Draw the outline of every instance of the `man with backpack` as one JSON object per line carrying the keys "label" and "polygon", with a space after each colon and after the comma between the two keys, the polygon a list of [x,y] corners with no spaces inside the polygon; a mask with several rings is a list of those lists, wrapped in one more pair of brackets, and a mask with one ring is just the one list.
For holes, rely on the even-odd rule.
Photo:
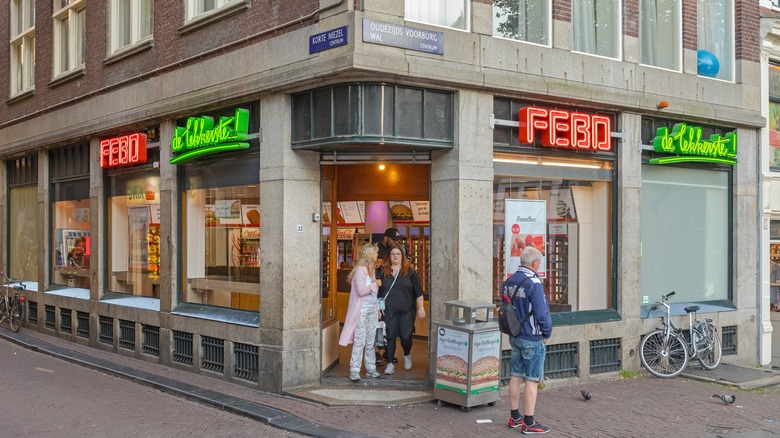
{"label": "man with backpack", "polygon": [[[511,428],[521,427],[522,434],[541,434],[549,432],[549,428],[538,423],[534,418],[534,413],[539,383],[543,376],[546,344],[551,335],[552,325],[549,307],[541,281],[537,274],[542,258],[541,252],[532,246],[527,246],[522,252],[520,257],[521,267],[502,284],[502,294],[512,297],[519,321],[525,321],[518,336],[510,336],[510,344],[512,348],[511,365],[511,375],[509,385],[510,404],[511,414],[508,425]],[[522,382],[526,382],[523,394],[523,407],[524,415],[520,417],[519,406]]]}

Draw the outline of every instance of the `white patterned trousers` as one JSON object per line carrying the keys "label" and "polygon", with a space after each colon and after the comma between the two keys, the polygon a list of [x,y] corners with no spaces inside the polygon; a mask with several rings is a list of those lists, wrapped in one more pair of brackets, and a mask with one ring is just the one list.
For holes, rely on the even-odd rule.
{"label": "white patterned trousers", "polygon": [[364,308],[361,309],[355,330],[353,341],[353,346],[350,361],[350,372],[355,372],[359,373],[361,368],[361,356],[364,356],[365,367],[367,372],[376,371],[375,356],[374,348],[375,344],[375,336],[378,323],[378,312],[376,307]]}

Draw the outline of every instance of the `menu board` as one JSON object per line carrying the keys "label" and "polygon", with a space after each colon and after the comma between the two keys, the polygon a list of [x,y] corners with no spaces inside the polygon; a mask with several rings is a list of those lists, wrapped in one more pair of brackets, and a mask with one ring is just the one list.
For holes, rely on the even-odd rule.
{"label": "menu board", "polygon": [[357,201],[348,201],[346,202],[339,202],[339,211],[344,220],[344,224],[361,224],[364,222],[359,210]]}
{"label": "menu board", "polygon": [[411,201],[411,206],[413,217],[414,222],[430,222],[430,218],[429,201]]}

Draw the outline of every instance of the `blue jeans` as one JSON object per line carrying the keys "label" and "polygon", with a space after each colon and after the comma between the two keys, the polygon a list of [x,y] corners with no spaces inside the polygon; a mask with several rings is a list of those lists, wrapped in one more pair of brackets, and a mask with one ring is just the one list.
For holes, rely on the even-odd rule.
{"label": "blue jeans", "polygon": [[511,376],[516,377],[521,377],[527,380],[540,382],[543,376],[544,364],[546,349],[546,344],[541,340],[525,340],[518,337],[510,337],[510,344],[512,348],[511,363]]}

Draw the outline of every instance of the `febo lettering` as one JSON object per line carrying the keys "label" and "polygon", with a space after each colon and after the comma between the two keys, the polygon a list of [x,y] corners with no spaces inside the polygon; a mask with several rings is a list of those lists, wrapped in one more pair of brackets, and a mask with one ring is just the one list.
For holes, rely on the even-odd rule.
{"label": "febo lettering", "polygon": [[543,146],[568,148],[589,149],[607,151],[611,150],[611,118],[604,115],[593,115],[554,109],[550,110],[536,107],[525,107],[519,110],[519,122],[520,126],[518,136],[520,144],[531,144],[535,142],[536,132],[541,130],[541,142]]}
{"label": "febo lettering", "polygon": [[100,164],[101,168],[107,168],[130,165],[134,164],[145,163],[147,158],[147,140],[146,135],[138,133],[128,135],[104,140],[100,144]]}

